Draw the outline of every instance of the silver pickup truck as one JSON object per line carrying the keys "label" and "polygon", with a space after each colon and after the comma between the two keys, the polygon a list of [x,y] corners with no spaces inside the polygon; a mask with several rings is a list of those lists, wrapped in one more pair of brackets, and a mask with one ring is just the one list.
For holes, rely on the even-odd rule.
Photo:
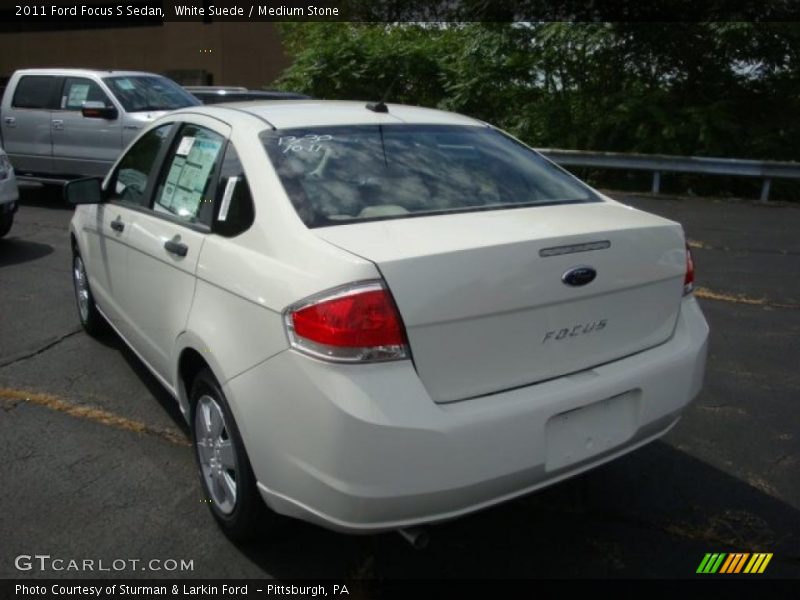
{"label": "silver pickup truck", "polygon": [[76,177],[104,176],[121,152],[146,124],[168,111],[199,104],[198,100],[170,79],[147,72],[52,68],[19,70],[13,74],[5,90],[0,107],[0,127],[2,142],[19,180],[59,183]]}

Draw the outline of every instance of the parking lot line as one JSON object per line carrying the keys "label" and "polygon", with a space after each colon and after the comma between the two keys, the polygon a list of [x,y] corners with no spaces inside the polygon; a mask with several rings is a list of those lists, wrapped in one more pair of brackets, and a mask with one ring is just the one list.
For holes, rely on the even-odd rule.
{"label": "parking lot line", "polygon": [[767,306],[772,308],[795,309],[800,308],[800,304],[794,303],[783,303],[771,301],[766,298],[754,298],[741,294],[731,294],[723,292],[719,292],[703,287],[699,287],[694,292],[696,297],[704,299],[721,301],[740,304]]}
{"label": "parking lot line", "polygon": [[79,405],[68,401],[56,395],[8,388],[0,388],[0,400],[10,403],[28,403],[40,406],[78,418],[92,421],[110,427],[137,433],[157,436],[175,445],[187,447],[191,445],[189,440],[180,432],[163,429],[156,429],[140,421],[126,418],[105,410]]}

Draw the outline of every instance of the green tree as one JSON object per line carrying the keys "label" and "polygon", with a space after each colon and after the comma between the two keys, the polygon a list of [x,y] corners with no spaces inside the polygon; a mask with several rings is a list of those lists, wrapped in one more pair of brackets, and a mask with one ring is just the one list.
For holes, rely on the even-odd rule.
{"label": "green tree", "polygon": [[324,98],[379,100],[396,79],[388,100],[461,112],[496,124],[535,146],[618,151],[797,160],[800,132],[800,26],[795,23],[550,23],[378,24],[325,23],[281,24],[281,32],[293,63],[278,81],[280,86]]}

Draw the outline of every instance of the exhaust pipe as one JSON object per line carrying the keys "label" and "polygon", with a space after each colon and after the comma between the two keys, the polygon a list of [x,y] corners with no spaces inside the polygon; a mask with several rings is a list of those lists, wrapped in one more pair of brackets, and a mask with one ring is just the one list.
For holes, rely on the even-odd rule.
{"label": "exhaust pipe", "polygon": [[407,541],[415,550],[423,550],[429,545],[430,537],[425,529],[418,527],[413,528],[408,528],[398,529],[397,531],[401,537]]}

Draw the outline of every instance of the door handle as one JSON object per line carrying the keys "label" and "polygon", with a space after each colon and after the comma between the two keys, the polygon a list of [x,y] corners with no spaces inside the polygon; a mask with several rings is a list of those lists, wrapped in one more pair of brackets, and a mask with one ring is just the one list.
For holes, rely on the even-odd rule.
{"label": "door handle", "polygon": [[4,117],[4,122],[8,125],[12,127],[16,127],[16,121],[15,117]]}
{"label": "door handle", "polygon": [[52,125],[53,129],[58,130],[63,130],[64,128],[64,121],[60,119],[53,119],[52,121]]}
{"label": "door handle", "polygon": [[164,244],[164,248],[169,252],[178,256],[183,257],[187,255],[188,251],[188,246],[181,242],[173,240],[167,240]]}
{"label": "door handle", "polygon": [[110,223],[110,227],[114,230],[118,232],[122,232],[123,231],[125,226],[123,222],[118,218]]}

